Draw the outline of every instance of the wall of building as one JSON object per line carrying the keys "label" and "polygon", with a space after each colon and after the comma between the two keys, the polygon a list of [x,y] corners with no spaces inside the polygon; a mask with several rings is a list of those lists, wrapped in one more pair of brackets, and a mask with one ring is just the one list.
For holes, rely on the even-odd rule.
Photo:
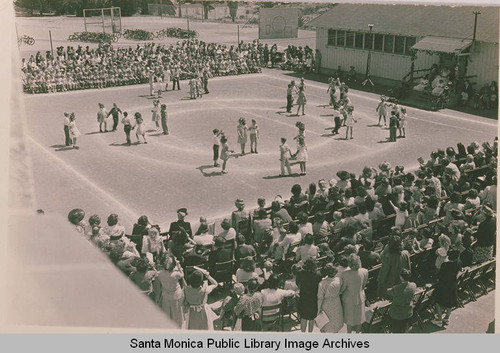
{"label": "wall of building", "polygon": [[[366,70],[368,50],[340,47],[332,46],[328,45],[328,30],[324,28],[319,28],[316,32],[316,47],[322,52],[322,67],[326,69],[334,70],[340,65],[344,71],[349,70],[350,66],[354,66],[357,72],[361,74],[365,74]],[[371,67],[370,72],[371,76],[400,81],[404,76],[410,72],[411,66],[411,57],[407,55],[384,53],[372,51]],[[432,55],[421,52],[417,54],[415,62],[415,70],[430,68],[434,63],[439,63],[439,55],[435,54]]]}
{"label": "wall of building", "polygon": [[498,80],[499,60],[499,45],[494,43],[490,43],[476,42],[471,49],[471,53],[467,67],[467,76],[478,75],[469,80],[474,83],[473,88],[478,89],[485,84]]}

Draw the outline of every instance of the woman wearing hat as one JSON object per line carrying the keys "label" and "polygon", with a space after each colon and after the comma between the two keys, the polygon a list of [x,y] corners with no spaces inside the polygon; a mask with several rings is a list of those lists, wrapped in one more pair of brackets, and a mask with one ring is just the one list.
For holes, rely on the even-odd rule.
{"label": "woman wearing hat", "polygon": [[213,322],[216,318],[215,314],[207,304],[208,295],[218,286],[217,281],[211,277],[208,271],[198,267],[194,266],[195,270],[188,279],[188,284],[184,289],[184,300],[185,328],[189,330],[213,330]]}
{"label": "woman wearing hat", "polygon": [[182,306],[184,298],[183,292],[181,284],[185,287],[186,285],[182,268],[173,256],[166,256],[162,263],[162,267],[153,283],[153,287],[154,299],[157,305],[168,315],[170,319],[176,323],[179,328],[182,327],[184,320],[184,315]]}
{"label": "woman wearing hat", "polygon": [[494,217],[494,213],[492,209],[485,205],[481,207],[481,212],[484,216],[484,220],[480,223],[477,231],[475,235],[477,242],[473,250],[473,259],[474,263],[481,263],[490,260],[493,256],[494,250],[494,246],[496,243],[496,218]]}

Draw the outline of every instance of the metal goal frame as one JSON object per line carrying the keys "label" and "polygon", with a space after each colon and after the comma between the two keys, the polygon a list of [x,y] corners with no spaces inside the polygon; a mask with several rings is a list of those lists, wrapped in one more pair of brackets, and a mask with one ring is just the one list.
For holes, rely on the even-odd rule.
{"label": "metal goal frame", "polygon": [[[122,33],[121,12],[121,7],[110,7],[108,8],[95,8],[83,9],[83,14],[85,30],[87,33],[88,29],[87,25],[95,25],[97,24],[102,26],[102,30],[105,34],[107,27],[110,28],[112,33]],[[96,16],[88,16],[91,11],[95,13],[101,13],[100,20],[96,22],[89,22],[88,19],[98,17]],[[104,12],[108,12],[110,19],[110,24],[106,25],[105,15],[107,16],[107,13]],[[115,24],[115,20],[116,16],[118,19],[118,29]],[[114,12],[117,11],[117,13]]]}

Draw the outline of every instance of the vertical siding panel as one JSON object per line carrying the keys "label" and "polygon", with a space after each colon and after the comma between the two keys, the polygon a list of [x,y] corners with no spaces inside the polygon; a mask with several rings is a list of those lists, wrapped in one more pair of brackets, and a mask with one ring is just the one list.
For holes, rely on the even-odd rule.
{"label": "vertical siding panel", "polygon": [[[321,49],[322,55],[322,67],[332,70],[336,70],[339,65],[345,70],[349,70],[350,66],[354,66],[357,72],[361,74],[365,74],[368,51],[350,48],[328,46],[328,29],[319,27],[316,31],[317,48]],[[486,43],[478,42],[475,49],[471,53],[467,71],[467,75],[478,75],[470,80],[475,83],[475,88],[479,89],[483,85],[492,81],[498,81],[499,59],[499,45],[495,43]],[[372,52],[371,75],[375,77],[380,77],[395,80],[400,80],[410,71],[411,65],[411,57],[409,56],[376,52]],[[415,62],[415,70],[426,69],[431,68],[433,64],[439,63],[439,54],[428,54],[424,52],[417,52]]]}
{"label": "vertical siding panel", "polygon": [[484,85],[493,81],[498,81],[498,71],[499,49],[498,44],[492,43],[487,43],[477,42],[475,48],[473,48],[467,68],[467,75],[477,75],[477,77],[471,78],[471,82],[475,82],[474,88],[479,89]]}

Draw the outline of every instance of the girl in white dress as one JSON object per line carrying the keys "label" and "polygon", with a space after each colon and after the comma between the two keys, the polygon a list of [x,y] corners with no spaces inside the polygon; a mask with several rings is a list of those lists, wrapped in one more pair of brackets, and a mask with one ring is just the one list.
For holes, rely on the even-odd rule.
{"label": "girl in white dress", "polygon": [[347,117],[345,122],[346,128],[346,139],[347,141],[349,134],[349,130],[350,132],[350,139],[353,139],[353,135],[352,137],[353,132],[353,128],[354,124],[358,121],[355,119],[354,120],[353,113],[354,107],[349,105],[346,108],[346,113]]}
{"label": "girl in white dress", "polygon": [[134,116],[136,121],[136,124],[133,129],[136,129],[136,136],[139,144],[141,143],[139,137],[140,136],[142,136],[143,139],[145,144],[147,144],[146,137],[145,138],[146,130],[145,125],[141,115],[139,112],[136,112]]}
{"label": "girl in white dress", "polygon": [[303,136],[299,136],[298,139],[298,149],[295,155],[300,167],[301,175],[306,175],[306,163],[308,159],[307,147]]}
{"label": "girl in white dress", "polygon": [[155,124],[157,132],[158,131],[160,130],[159,120],[160,118],[159,109],[159,105],[160,101],[158,100],[154,100],[153,103],[153,109],[151,110],[152,114],[152,120]]}
{"label": "girl in white dress", "polygon": [[73,148],[75,149],[79,149],[79,147],[77,145],[77,137],[81,135],[76,125],[75,116],[76,115],[72,112],[70,115],[69,132],[70,137],[72,140]]}

